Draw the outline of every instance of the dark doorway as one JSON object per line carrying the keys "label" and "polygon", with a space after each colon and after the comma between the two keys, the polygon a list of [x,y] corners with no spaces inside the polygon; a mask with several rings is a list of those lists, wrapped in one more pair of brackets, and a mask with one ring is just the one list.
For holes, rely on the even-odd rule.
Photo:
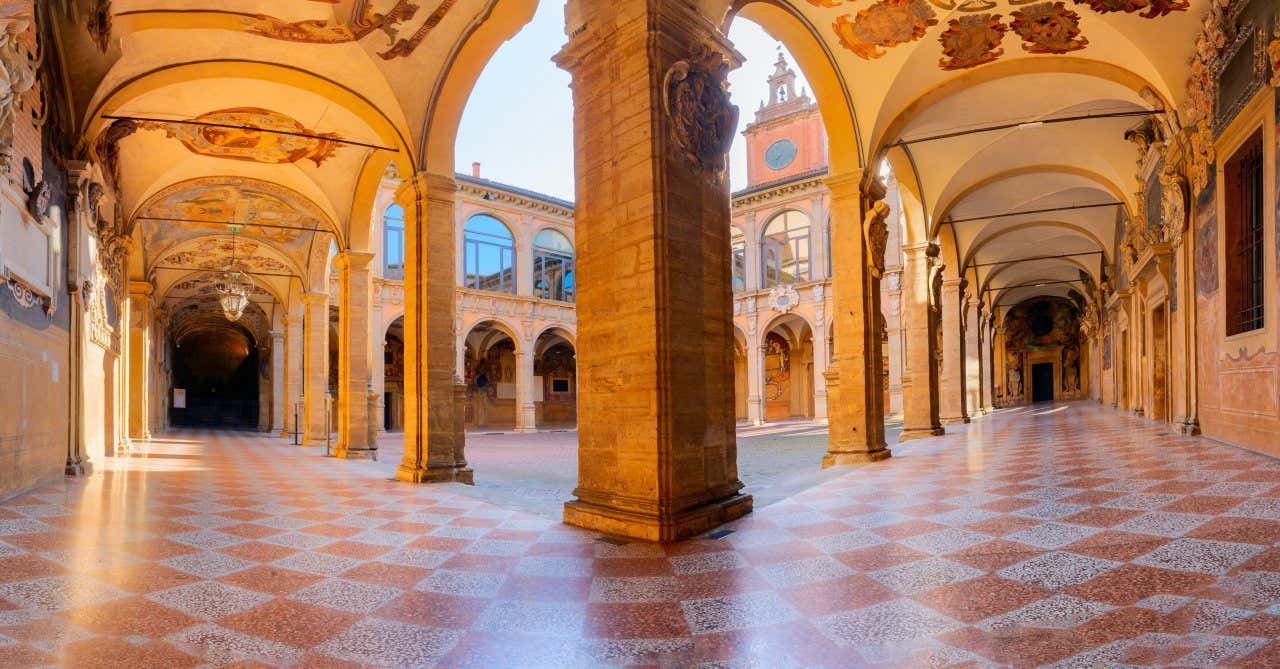
{"label": "dark doorway", "polygon": [[1032,402],[1052,401],[1054,398],[1054,375],[1052,363],[1040,363],[1032,365]]}
{"label": "dark doorway", "polygon": [[223,326],[197,329],[185,335],[177,342],[173,351],[173,387],[185,390],[185,407],[171,407],[170,422],[176,426],[243,429],[257,429],[259,421],[259,382],[261,361],[251,335],[238,326],[228,324]]}

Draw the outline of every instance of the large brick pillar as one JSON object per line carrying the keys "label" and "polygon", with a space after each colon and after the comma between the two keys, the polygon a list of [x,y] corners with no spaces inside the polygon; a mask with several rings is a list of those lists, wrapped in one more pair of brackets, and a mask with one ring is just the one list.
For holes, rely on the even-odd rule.
{"label": "large brick pillar", "polygon": [[324,292],[302,294],[301,298],[304,306],[304,365],[303,378],[304,414],[304,444],[315,445],[325,442],[327,436],[326,413],[325,415],[328,391],[329,329],[328,296]]}
{"label": "large brick pillar", "polygon": [[337,405],[337,418],[338,438],[335,456],[350,459],[372,459],[377,446],[369,440],[370,350],[370,327],[372,292],[370,264],[375,254],[347,250],[335,257],[335,266],[339,272],[339,389]]}
{"label": "large brick pillar", "polygon": [[884,186],[874,181],[864,192],[861,172],[828,177],[827,183],[831,196],[831,223],[834,357],[825,374],[828,391],[829,446],[822,467],[870,462],[890,457],[884,438],[884,388],[880,331],[883,319],[880,306],[880,280],[884,274],[884,253],[888,235],[886,219],[891,211],[884,201]]}
{"label": "large brick pillar", "polygon": [[579,484],[564,511],[565,522],[605,532],[651,540],[674,540],[697,534],[750,511],[752,502],[738,479],[734,409],[732,301],[729,228],[730,207],[725,158],[736,128],[736,112],[724,90],[729,57],[738,57],[714,25],[688,3],[635,0],[577,0],[568,9],[570,41],[555,61],[572,75],[575,111],[578,356]]}
{"label": "large brick pillar", "polygon": [[969,423],[966,379],[967,335],[967,325],[964,314],[965,294],[967,282],[964,278],[954,278],[943,281],[941,299],[941,321],[943,348],[940,375],[940,421],[944,425]]}
{"label": "large brick pillar", "polygon": [[901,315],[905,346],[903,381],[904,424],[899,441],[941,435],[944,431],[940,423],[937,388],[938,378],[936,347],[937,322],[932,312],[932,281],[939,250],[937,244],[924,243],[903,246],[904,260],[902,275],[902,311]]}
{"label": "large brick pillar", "polygon": [[406,232],[404,344],[405,362],[404,395],[404,455],[396,475],[400,480],[412,482],[454,481],[472,483],[473,473],[465,461],[460,395],[455,393],[456,334],[455,329],[455,237],[454,202],[457,186],[452,174],[441,175],[422,172],[404,182],[396,193],[396,201],[404,208]]}
{"label": "large brick pillar", "polygon": [[152,318],[151,300],[154,288],[151,283],[140,281],[129,281],[129,313],[130,311],[125,368],[128,378],[128,436],[132,439],[147,440],[151,438],[149,413],[151,404]]}

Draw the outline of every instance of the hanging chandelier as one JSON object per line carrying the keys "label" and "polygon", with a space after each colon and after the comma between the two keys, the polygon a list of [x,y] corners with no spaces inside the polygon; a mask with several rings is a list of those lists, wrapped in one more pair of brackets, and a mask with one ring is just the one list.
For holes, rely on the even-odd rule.
{"label": "hanging chandelier", "polygon": [[227,266],[219,276],[215,286],[219,296],[219,302],[225,317],[232,322],[238,321],[243,315],[245,309],[249,303],[251,295],[254,289],[254,284],[247,271],[236,259],[236,244],[235,237],[239,226],[231,226],[232,238],[232,254]]}

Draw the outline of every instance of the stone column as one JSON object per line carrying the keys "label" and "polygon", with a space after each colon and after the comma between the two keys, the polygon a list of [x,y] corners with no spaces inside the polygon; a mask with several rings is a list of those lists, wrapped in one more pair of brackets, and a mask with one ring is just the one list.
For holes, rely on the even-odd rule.
{"label": "stone column", "polygon": [[294,420],[300,421],[305,417],[301,411],[295,413],[295,408],[303,399],[303,360],[304,320],[302,316],[287,314],[284,318],[285,332],[285,346],[282,397],[285,403],[284,427],[279,435],[283,438],[289,438],[292,431],[299,429]]}
{"label": "stone column", "polygon": [[533,346],[526,344],[520,344],[521,348],[515,352],[516,366],[516,419],[515,432],[528,433],[537,432],[534,381],[534,356],[530,350]]}
{"label": "stone column", "polygon": [[765,348],[749,340],[746,346],[748,385],[748,418],[752,425],[759,426],[765,423],[766,418],[764,394],[765,390],[765,375],[764,366]]}
{"label": "stone column", "polygon": [[273,350],[266,341],[257,347],[258,355],[259,369],[255,371],[258,378],[258,388],[259,392],[258,405],[258,417],[257,430],[264,432],[269,432],[271,428],[272,377],[270,368],[263,368],[261,363],[272,358]]}
{"label": "stone column", "polygon": [[576,234],[578,257],[579,484],[564,511],[565,523],[646,540],[671,541],[695,535],[750,512],[752,503],[738,478],[734,411],[730,207],[725,156],[733,139],[736,112],[725,91],[728,58],[739,58],[712,22],[698,13],[694,3],[641,0],[573,0],[565,11],[571,39],[555,61],[571,75],[575,110]]}
{"label": "stone column", "polygon": [[286,357],[285,334],[284,330],[271,330],[271,337],[271,409],[271,432],[278,434],[284,434],[286,427],[285,413],[288,403],[286,402],[285,361]]}
{"label": "stone column", "polygon": [[1182,371],[1179,385],[1174,386],[1177,398],[1178,410],[1174,429],[1182,435],[1191,436],[1201,435],[1201,430],[1198,418],[1198,310],[1196,290],[1195,234],[1183,234],[1175,252],[1176,276],[1175,297],[1177,308],[1176,332],[1173,339],[1181,353],[1180,359]]}
{"label": "stone column", "polygon": [[903,335],[901,317],[901,270],[886,272],[886,289],[881,291],[887,300],[882,308],[886,320],[887,342],[887,355],[889,359],[888,380],[889,403],[887,409],[889,415],[901,416],[903,409],[902,384],[903,364]]}
{"label": "stone column", "polygon": [[825,375],[828,363],[826,314],[822,288],[819,286],[815,288],[815,293],[819,300],[815,313],[814,324],[815,329],[812,336],[813,358],[814,416],[815,421],[825,423],[828,415],[828,399]]}
{"label": "stone column", "polygon": [[304,417],[304,434],[303,443],[307,445],[317,445],[325,442],[327,436],[325,415],[328,385],[328,361],[329,357],[328,338],[329,331],[328,298],[327,293],[317,292],[301,295],[304,311],[305,331],[303,385]]}
{"label": "stone column", "polygon": [[462,403],[466,392],[455,393],[455,361],[457,354],[455,323],[455,237],[454,204],[457,188],[450,166],[447,174],[419,173],[404,182],[396,193],[396,201],[405,209],[406,247],[404,339],[405,343],[404,412],[404,455],[396,473],[398,479],[414,483],[450,481],[472,483],[473,473],[465,461]]}
{"label": "stone column", "polygon": [[982,379],[980,355],[981,344],[980,317],[981,303],[971,298],[965,301],[964,313],[964,361],[962,373],[964,377],[966,414],[971,417],[981,415],[981,391]]}
{"label": "stone column", "polygon": [[130,312],[125,363],[122,368],[128,376],[128,413],[127,434],[129,438],[147,440],[151,438],[150,428],[152,337],[151,298],[154,288],[151,283],[139,281],[129,281],[129,312]]}
{"label": "stone column", "polygon": [[941,322],[943,347],[939,394],[940,421],[944,426],[968,423],[966,371],[966,350],[967,336],[964,309],[967,280],[959,277],[945,280],[942,285],[941,304]]}
{"label": "stone column", "polygon": [[902,291],[902,317],[905,350],[903,375],[904,425],[899,441],[904,442],[912,439],[941,435],[944,431],[940,423],[937,388],[936,330],[931,305],[931,277],[940,250],[933,242],[903,246],[904,256]]}
{"label": "stone column", "polygon": [[760,290],[762,283],[762,266],[760,240],[760,232],[755,211],[748,211],[744,218],[744,226],[745,248],[744,253],[745,291],[749,293]]}
{"label": "stone column", "polygon": [[375,437],[387,431],[387,417],[382,409],[387,401],[387,349],[387,326],[383,321],[383,291],[387,285],[384,280],[374,277],[374,301],[369,313],[369,372],[372,394],[376,395],[374,407],[370,408],[369,421],[374,428]]}
{"label": "stone column", "polygon": [[370,263],[375,256],[370,252],[346,251],[337,255],[334,265],[339,271],[339,384],[337,411],[338,438],[335,456],[349,459],[371,459],[375,456],[376,444],[369,441],[370,347],[369,341],[372,294]]}
{"label": "stone column", "polygon": [[888,234],[886,219],[891,211],[884,201],[884,185],[875,180],[863,188],[861,172],[829,176],[826,181],[831,197],[832,288],[835,319],[833,325],[834,357],[825,375],[828,391],[829,446],[822,467],[872,462],[890,457],[884,438],[884,402],[881,340],[880,333],[883,321],[880,303],[880,280],[884,273],[884,252]]}

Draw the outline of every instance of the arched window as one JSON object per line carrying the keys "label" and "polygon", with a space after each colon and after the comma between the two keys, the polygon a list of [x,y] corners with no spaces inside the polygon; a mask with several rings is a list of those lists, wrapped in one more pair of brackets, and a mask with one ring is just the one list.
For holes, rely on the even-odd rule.
{"label": "arched window", "polygon": [[762,257],[764,288],[808,280],[810,267],[810,222],[805,215],[797,211],[787,211],[773,218],[766,226],[762,241]]}
{"label": "arched window", "polygon": [[551,229],[543,229],[533,239],[533,287],[535,296],[545,299],[573,302],[575,295],[574,272],[574,252],[572,244],[563,234]]}
{"label": "arched window", "polygon": [[746,290],[746,257],[745,234],[741,229],[732,225],[730,229],[731,237],[732,277],[734,293]]}
{"label": "arched window", "polygon": [[384,274],[387,278],[398,279],[404,279],[405,245],[405,234],[404,211],[400,205],[392,204],[384,212],[384,260],[385,270]]}
{"label": "arched window", "polygon": [[463,287],[496,292],[514,293],[516,289],[514,270],[514,238],[507,226],[493,216],[479,213],[469,219],[464,228],[464,268]]}

